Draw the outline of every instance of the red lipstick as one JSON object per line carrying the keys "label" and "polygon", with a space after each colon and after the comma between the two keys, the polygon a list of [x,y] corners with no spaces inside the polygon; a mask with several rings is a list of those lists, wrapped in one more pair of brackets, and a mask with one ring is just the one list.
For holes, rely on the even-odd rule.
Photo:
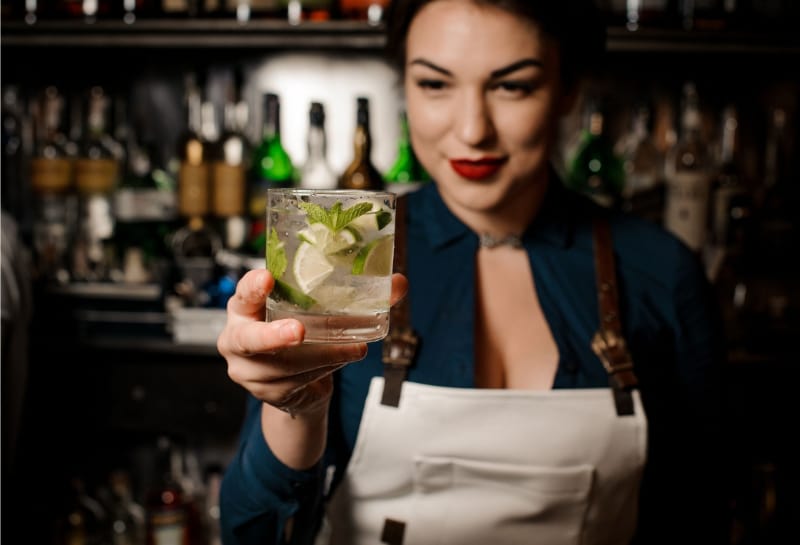
{"label": "red lipstick", "polygon": [[502,158],[481,158],[476,160],[458,159],[454,159],[450,160],[451,168],[458,174],[464,178],[472,180],[480,180],[488,178],[497,172],[506,160]]}

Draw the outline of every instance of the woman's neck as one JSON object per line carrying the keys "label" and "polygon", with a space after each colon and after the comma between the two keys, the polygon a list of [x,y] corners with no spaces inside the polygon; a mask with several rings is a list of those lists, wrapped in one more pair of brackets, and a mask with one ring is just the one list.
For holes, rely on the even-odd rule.
{"label": "woman's neck", "polygon": [[525,185],[510,193],[493,208],[485,210],[479,210],[456,206],[445,201],[453,214],[478,235],[489,235],[497,240],[512,235],[520,236],[537,215],[544,200],[550,181],[549,173],[538,180]]}

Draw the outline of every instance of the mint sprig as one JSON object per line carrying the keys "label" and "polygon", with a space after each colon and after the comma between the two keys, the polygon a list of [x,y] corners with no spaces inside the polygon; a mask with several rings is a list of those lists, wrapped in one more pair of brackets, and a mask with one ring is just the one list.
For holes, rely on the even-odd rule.
{"label": "mint sprig", "polygon": [[320,223],[326,226],[334,233],[338,233],[354,220],[372,210],[372,204],[368,202],[358,203],[348,208],[343,210],[341,202],[336,202],[330,209],[313,203],[299,202],[298,204],[306,213],[308,217],[309,223]]}
{"label": "mint sprig", "polygon": [[266,246],[266,266],[276,280],[281,278],[287,268],[288,262],[285,249],[284,244],[280,239],[274,226],[269,235]]}

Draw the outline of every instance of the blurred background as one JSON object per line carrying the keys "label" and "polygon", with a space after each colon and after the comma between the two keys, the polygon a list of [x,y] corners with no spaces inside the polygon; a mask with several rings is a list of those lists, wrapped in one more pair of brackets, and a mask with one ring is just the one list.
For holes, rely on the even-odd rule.
{"label": "blurred background", "polygon": [[[389,0],[2,0],[2,50],[2,536],[25,536],[24,543],[142,544],[161,528],[187,527],[193,545],[218,544],[216,490],[235,443],[245,404],[243,391],[229,381],[215,344],[235,282],[247,269],[263,267],[264,189],[273,186],[337,187],[353,183],[346,174],[372,163],[379,175],[369,185],[402,192],[430,181],[408,145],[402,93],[396,73],[382,58],[383,12]],[[672,230],[697,252],[716,290],[728,333],[726,432],[730,441],[730,545],[786,543],[799,514],[797,448],[789,443],[797,410],[792,401],[799,374],[800,292],[797,260],[800,189],[798,154],[798,87],[800,83],[800,3],[788,0],[597,0],[609,25],[607,58],[584,86],[578,105],[564,122],[554,163],[566,184],[608,206],[622,208]]]}

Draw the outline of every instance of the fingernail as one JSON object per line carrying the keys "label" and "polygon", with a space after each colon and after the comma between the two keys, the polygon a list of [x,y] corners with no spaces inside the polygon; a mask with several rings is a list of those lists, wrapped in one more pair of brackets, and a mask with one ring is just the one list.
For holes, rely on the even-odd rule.
{"label": "fingernail", "polygon": [[300,338],[299,326],[293,322],[287,322],[280,325],[278,332],[282,340],[289,343],[295,343],[299,342]]}

